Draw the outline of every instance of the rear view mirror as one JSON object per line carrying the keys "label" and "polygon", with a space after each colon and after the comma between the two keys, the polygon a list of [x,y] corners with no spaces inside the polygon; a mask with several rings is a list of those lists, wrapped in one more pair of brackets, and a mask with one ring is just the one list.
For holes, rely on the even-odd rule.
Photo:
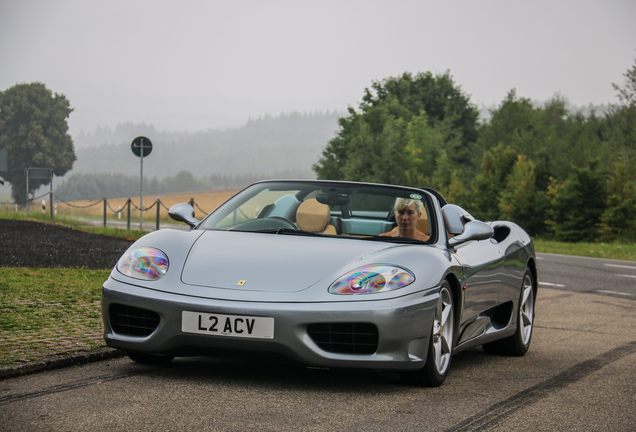
{"label": "rear view mirror", "polygon": [[349,196],[337,194],[332,192],[331,192],[329,193],[321,193],[316,195],[316,200],[321,203],[331,206],[349,205],[350,200]]}

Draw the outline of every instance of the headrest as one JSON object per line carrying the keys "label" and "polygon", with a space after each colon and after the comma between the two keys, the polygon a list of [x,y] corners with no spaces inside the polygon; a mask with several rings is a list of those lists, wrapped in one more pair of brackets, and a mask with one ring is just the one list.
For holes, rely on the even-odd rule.
{"label": "headrest", "polygon": [[329,222],[330,218],[329,206],[320,203],[315,199],[310,199],[303,202],[299,207],[297,211],[297,219],[296,221],[299,228],[304,231],[313,232],[322,232]]}
{"label": "headrest", "polygon": [[423,210],[420,218],[417,223],[417,229],[427,235],[430,235],[430,225],[428,219],[428,213],[424,210]]}

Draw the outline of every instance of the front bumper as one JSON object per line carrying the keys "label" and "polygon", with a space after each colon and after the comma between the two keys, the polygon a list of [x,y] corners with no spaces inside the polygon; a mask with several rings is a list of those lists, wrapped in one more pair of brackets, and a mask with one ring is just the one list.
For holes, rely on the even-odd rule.
{"label": "front bumper", "polygon": [[[226,351],[236,351],[248,353],[270,353],[282,355],[307,365],[336,368],[343,367],[401,370],[413,370],[423,367],[426,358],[438,294],[438,290],[429,290],[386,300],[371,299],[331,302],[291,303],[278,302],[274,303],[218,300],[167,293],[127,284],[109,278],[103,285],[102,309],[105,329],[104,337],[107,345],[125,351],[178,356],[191,355],[219,355]],[[257,339],[229,336],[186,333],[182,331],[182,311],[253,317],[269,317],[274,319],[274,334],[272,339]],[[313,329],[332,325],[338,328],[377,328],[377,345],[364,353],[345,353],[332,350],[320,343],[309,329]],[[135,307],[159,317],[154,326],[142,335],[116,333],[111,317],[111,308]]]}

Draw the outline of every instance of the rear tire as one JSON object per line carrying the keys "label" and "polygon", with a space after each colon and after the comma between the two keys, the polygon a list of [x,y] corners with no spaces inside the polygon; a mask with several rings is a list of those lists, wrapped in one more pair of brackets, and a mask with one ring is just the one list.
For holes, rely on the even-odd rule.
{"label": "rear tire", "polygon": [[489,353],[513,356],[521,356],[525,355],[529,348],[533,330],[534,316],[535,296],[532,272],[528,269],[526,269],[520,294],[520,298],[517,311],[517,328],[515,334],[509,337],[483,345],[484,350]]}
{"label": "rear tire", "polygon": [[436,387],[441,385],[445,380],[448,374],[450,366],[454,344],[455,329],[454,322],[454,308],[453,297],[449,283],[445,281],[441,285],[440,293],[437,304],[430,338],[426,363],[422,369],[415,371],[406,371],[401,373],[401,377],[403,381],[412,384],[430,387]]}

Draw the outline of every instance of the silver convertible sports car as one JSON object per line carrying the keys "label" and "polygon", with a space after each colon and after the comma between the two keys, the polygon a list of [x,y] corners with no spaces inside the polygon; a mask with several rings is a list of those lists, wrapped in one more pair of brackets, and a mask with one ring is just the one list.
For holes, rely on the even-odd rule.
{"label": "silver convertible sports car", "polygon": [[522,228],[511,222],[481,222],[431,189],[348,182],[283,180],[256,182],[231,198],[199,222],[189,204],[179,204],[169,209],[172,218],[190,224],[190,229],[165,229],[146,234],[125,252],[103,286],[103,312],[106,344],[125,351],[136,362],[166,363],[176,356],[243,354],[254,358],[275,353],[307,365],[330,368],[367,368],[397,371],[406,382],[431,386],[441,385],[448,373],[452,355],[467,348],[482,345],[487,352],[521,356],[528,350],[532,335],[537,283],[536,260],[532,240]]}

